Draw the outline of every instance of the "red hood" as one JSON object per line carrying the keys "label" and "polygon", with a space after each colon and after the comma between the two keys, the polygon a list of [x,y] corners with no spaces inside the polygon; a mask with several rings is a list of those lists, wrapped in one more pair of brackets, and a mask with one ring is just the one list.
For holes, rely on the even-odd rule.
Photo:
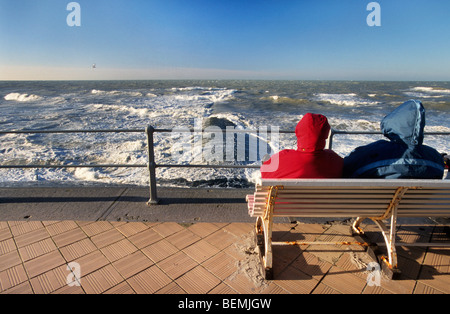
{"label": "red hood", "polygon": [[325,149],[326,142],[330,131],[330,126],[327,119],[324,115],[318,114],[306,113],[297,125],[295,132],[297,137],[297,151],[311,152]]}

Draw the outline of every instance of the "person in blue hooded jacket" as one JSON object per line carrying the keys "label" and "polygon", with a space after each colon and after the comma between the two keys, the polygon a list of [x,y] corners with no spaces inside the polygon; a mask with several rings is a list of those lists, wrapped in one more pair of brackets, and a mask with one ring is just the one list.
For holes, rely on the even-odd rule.
{"label": "person in blue hooded jacket", "polygon": [[423,144],[425,121],[425,110],[421,102],[416,100],[409,100],[397,108],[383,119],[381,123],[381,129],[383,133],[389,140],[380,140],[365,146],[358,147],[344,158],[344,167],[343,171],[344,177],[355,178],[381,178],[394,179],[398,178],[409,179],[442,179],[444,172],[444,162],[442,156],[435,149]]}

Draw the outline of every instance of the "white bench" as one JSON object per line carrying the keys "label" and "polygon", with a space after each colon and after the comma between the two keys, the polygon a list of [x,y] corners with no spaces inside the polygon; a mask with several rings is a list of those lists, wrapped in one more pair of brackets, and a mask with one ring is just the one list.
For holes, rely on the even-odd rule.
{"label": "white bench", "polygon": [[[272,278],[272,244],[278,244],[272,241],[272,226],[274,217],[315,217],[338,218],[357,218],[352,226],[352,231],[357,234],[364,234],[359,225],[366,218],[372,219],[381,231],[387,248],[388,257],[382,259],[384,265],[394,273],[397,271],[397,258],[395,246],[396,228],[397,217],[450,217],[450,180],[420,180],[412,179],[406,180],[396,179],[392,180],[384,179],[264,179],[257,183],[255,193],[247,196],[249,215],[257,218],[256,225],[256,232],[262,243],[262,264],[267,280]],[[389,228],[383,221],[390,218],[390,224]]]}

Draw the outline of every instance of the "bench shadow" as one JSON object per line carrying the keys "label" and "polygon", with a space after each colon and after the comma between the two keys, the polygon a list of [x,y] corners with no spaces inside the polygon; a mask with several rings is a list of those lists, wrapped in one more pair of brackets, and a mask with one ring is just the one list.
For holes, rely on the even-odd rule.
{"label": "bench shadow", "polygon": [[[310,264],[305,258],[303,254],[305,252],[302,248],[302,246],[289,244],[285,245],[279,245],[275,244],[272,246],[273,254],[273,280],[309,280],[314,276],[320,276],[325,275],[319,266]],[[303,241],[307,240],[303,234],[296,233],[292,233],[288,231],[273,231],[272,236],[272,240],[278,242]],[[308,237],[313,234],[308,233]],[[316,236],[320,235],[318,232]]]}
{"label": "bench shadow", "polygon": [[[396,246],[399,274],[395,276],[395,280],[399,281],[406,280],[424,280],[435,279],[436,276],[449,275],[449,271],[442,272],[432,265],[428,265],[424,264],[425,260],[427,254],[433,254],[446,256],[450,256],[450,251],[446,249],[434,247],[425,247],[403,246]],[[409,226],[401,225],[401,231],[403,232],[410,233],[417,237],[419,242],[430,242],[432,235],[431,233],[427,234],[426,232],[421,233],[419,230],[424,230],[419,226],[413,225]],[[366,231],[363,237],[363,239],[370,243],[383,243],[384,241],[380,232],[374,231]],[[377,260],[381,265],[381,256],[387,256],[387,251],[386,247],[380,245],[373,248]],[[399,236],[399,232],[397,232],[396,242],[399,243],[403,241]],[[442,265],[447,268],[450,265]]]}

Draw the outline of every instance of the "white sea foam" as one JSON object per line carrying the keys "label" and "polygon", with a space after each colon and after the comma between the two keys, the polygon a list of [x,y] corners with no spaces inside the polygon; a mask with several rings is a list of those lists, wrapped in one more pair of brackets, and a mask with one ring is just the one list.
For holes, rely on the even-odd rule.
{"label": "white sea foam", "polygon": [[446,94],[450,94],[450,89],[439,88],[433,87],[426,87],[418,86],[420,87],[416,87],[412,88],[412,90],[421,92],[430,93]]}
{"label": "white sea foam", "polygon": [[14,93],[9,93],[8,95],[4,96],[4,99],[7,100],[17,101],[22,102],[37,101],[43,98],[39,96],[31,94],[31,95],[26,94]]}
{"label": "white sea foam", "polygon": [[371,105],[378,104],[378,102],[376,101],[364,99],[358,96],[357,94],[353,93],[342,94],[338,94],[318,93],[320,94],[315,94],[315,96],[314,100],[319,101],[329,102],[329,103],[341,106],[350,106],[367,105]]}
{"label": "white sea foam", "polygon": [[94,111],[110,111],[121,112],[125,114],[126,116],[131,115],[143,117],[152,117],[153,113],[150,109],[146,108],[136,108],[131,106],[125,105],[117,105],[97,104],[93,104],[88,106],[94,109]]}
{"label": "white sea foam", "polygon": [[280,103],[291,104],[302,104],[308,101],[306,99],[298,98],[293,98],[285,96],[273,95],[272,96],[266,97],[262,97],[259,99],[264,100],[270,100],[274,103],[276,104]]}
{"label": "white sea foam", "polygon": [[92,91],[91,89],[91,94],[96,95],[109,95],[113,96],[116,95],[121,95],[133,97],[140,97],[144,95],[140,92],[136,91],[117,91],[119,90],[108,91],[93,89]]}
{"label": "white sea foam", "polygon": [[450,93],[450,89],[439,88],[433,87],[429,87],[417,86],[419,87],[414,87],[402,92],[406,95],[410,97],[419,98],[440,98],[447,97]]}

